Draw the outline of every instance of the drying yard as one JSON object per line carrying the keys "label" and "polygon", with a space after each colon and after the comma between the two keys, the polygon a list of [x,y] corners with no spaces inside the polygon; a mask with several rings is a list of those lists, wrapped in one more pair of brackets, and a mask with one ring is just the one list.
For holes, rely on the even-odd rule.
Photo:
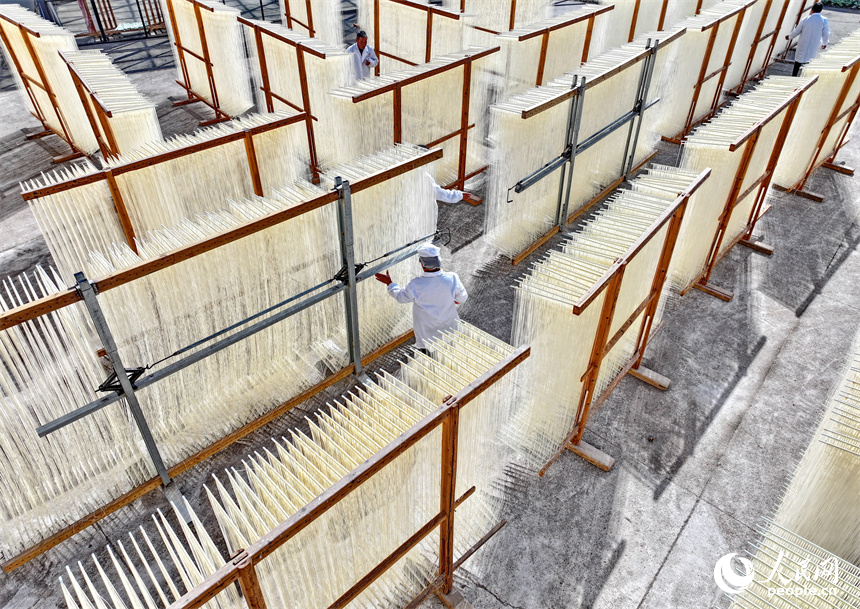
{"label": "drying yard", "polygon": [[[782,35],[805,16],[812,2],[768,0],[519,3],[508,24],[506,2],[282,1],[281,4],[167,0],[161,3],[166,28],[179,23],[184,56],[158,27],[142,35],[73,36],[43,26],[72,87],[53,97],[31,82],[36,103],[27,103],[20,73],[36,74],[35,62],[16,67],[7,50],[0,76],[0,607],[13,609],[420,607],[466,609],[860,607],[860,11],[825,8],[831,43],[796,79]],[[400,305],[372,278],[386,268],[401,285],[421,273],[414,253],[431,237],[441,247],[443,270],[457,272],[469,299],[457,308],[463,323],[426,355],[413,351],[411,305]],[[355,83],[346,47],[358,20],[381,58],[379,76]],[[756,578],[741,584],[714,579],[727,554],[748,558]],[[435,202],[431,175],[439,184],[475,193],[482,204]],[[57,4],[65,26],[76,35],[87,30],[73,3]],[[21,17],[0,3],[4,45]],[[768,575],[784,576],[782,587],[803,586],[807,595],[774,594]],[[810,587],[833,586],[830,597],[815,597]],[[820,566],[816,579],[787,583]],[[131,379],[108,376],[123,364]]]}

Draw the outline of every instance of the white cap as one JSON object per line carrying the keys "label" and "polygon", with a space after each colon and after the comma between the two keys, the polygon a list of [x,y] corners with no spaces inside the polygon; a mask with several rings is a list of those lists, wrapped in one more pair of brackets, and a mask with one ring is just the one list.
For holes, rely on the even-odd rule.
{"label": "white cap", "polygon": [[440,250],[437,246],[428,243],[421,246],[417,251],[421,263],[425,268],[434,269],[441,269]]}
{"label": "white cap", "polygon": [[440,248],[430,243],[428,243],[421,246],[417,251],[418,255],[423,258],[440,257]]}

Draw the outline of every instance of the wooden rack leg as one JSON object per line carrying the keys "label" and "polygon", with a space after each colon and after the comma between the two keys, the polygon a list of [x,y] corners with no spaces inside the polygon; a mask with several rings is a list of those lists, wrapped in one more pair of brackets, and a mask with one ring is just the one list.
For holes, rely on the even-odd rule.
{"label": "wooden rack leg", "polygon": [[667,390],[672,380],[652,370],[640,365],[638,368],[631,368],[628,374],[654,387],[663,391]]}
{"label": "wooden rack leg", "polygon": [[473,609],[473,607],[463,596],[458,589],[452,588],[450,592],[446,594],[437,589],[437,595],[441,602],[449,609]]}
{"label": "wooden rack leg", "polygon": [[826,168],[853,177],[855,173],[855,169],[845,166],[837,165],[831,162],[825,162],[822,166]]}
{"label": "wooden rack leg", "polygon": [[703,283],[697,282],[691,286],[705,293],[718,298],[727,302],[731,301],[733,297],[733,292],[724,289],[707,282]]}
{"label": "wooden rack leg", "polygon": [[769,256],[774,253],[774,247],[768,244],[762,242],[756,241],[749,239],[741,239],[739,242],[740,244],[749,248],[755,251]]}

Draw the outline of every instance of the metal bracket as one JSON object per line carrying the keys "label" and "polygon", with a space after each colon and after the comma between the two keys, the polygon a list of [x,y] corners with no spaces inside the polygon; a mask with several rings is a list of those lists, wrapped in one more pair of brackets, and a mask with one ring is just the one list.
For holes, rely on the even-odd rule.
{"label": "metal bracket", "polygon": [[[122,386],[115,371],[110,374],[110,375],[103,383],[98,386],[97,391],[100,392],[116,392],[122,394],[123,392]],[[145,372],[147,368],[140,367],[126,370],[127,378],[132,387],[136,389],[135,383]]]}

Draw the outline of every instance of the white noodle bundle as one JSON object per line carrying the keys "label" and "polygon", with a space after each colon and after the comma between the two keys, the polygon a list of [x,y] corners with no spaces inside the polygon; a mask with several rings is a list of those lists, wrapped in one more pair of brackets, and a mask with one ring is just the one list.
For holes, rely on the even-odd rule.
{"label": "white noodle bundle", "polygon": [[[217,97],[217,108],[231,117],[238,116],[253,106],[253,97],[250,89],[248,68],[242,38],[242,33],[237,19],[240,11],[213,0],[162,0],[164,14],[168,16],[167,3],[172,5],[175,24],[168,19],[168,32],[172,46],[179,81],[186,82],[175,41],[178,33],[182,46],[200,57],[205,57],[195,12],[195,3],[200,5],[199,12],[202,19],[202,27],[206,40],[206,45],[212,65],[212,77]],[[215,104],[205,63],[186,52],[184,56],[189,86],[192,91],[210,104]]]}
{"label": "white noodle bundle", "polygon": [[[583,387],[582,378],[587,369],[607,290],[603,290],[578,316],[571,309],[604,275],[654,223],[700,173],[656,165],[632,182],[633,190],[621,190],[612,195],[604,207],[562,244],[562,250],[552,250],[524,276],[516,287],[512,342],[515,346],[529,344],[532,350],[522,372],[531,388],[540,388],[540,396],[523,409],[509,432],[512,444],[528,454],[534,463],[543,464],[561,445],[573,428]],[[669,223],[662,226],[626,267],[608,336],[613,336],[650,292]],[[633,322],[603,360],[593,396],[599,396],[627,362],[635,350],[640,324]]]}
{"label": "white noodle bundle", "polygon": [[[379,48],[374,47],[377,54],[381,51],[410,62],[406,63],[388,56],[380,57],[380,74],[386,74],[408,68],[410,64],[423,64],[426,60],[427,16],[431,7],[437,11],[439,6],[433,6],[425,0],[419,0],[404,4],[390,0],[359,0],[357,4],[358,12],[358,22],[367,33],[371,46],[376,39],[374,12],[374,6],[378,6],[379,40]],[[465,39],[466,18],[457,12],[451,11],[452,18],[438,13],[433,14],[431,25],[431,39],[430,58],[453,53],[466,48]]]}
{"label": "white noodle bundle", "polygon": [[[114,406],[112,412],[102,410],[43,439],[36,437],[36,427],[98,398],[95,389],[107,375],[96,356],[99,344],[86,312],[76,304],[0,332],[0,473],[0,548],[7,557],[15,554],[105,504],[153,475],[137,442],[136,431],[123,404]],[[62,284],[55,273],[52,277],[38,267],[32,280],[27,276],[3,281],[0,307],[3,311],[60,291]]]}
{"label": "white noodle bundle", "polygon": [[[71,590],[67,586],[63,577],[59,578],[61,589],[68,609],[124,609],[129,606],[135,609],[153,609],[158,606],[167,607],[205,579],[226,562],[216,545],[206,531],[202,522],[183,496],[184,510],[191,515],[193,530],[183,519],[177,507],[173,505],[182,534],[181,538],[160,509],[152,518],[159,535],[155,544],[142,525],[136,533],[130,531],[124,545],[122,538],[115,542],[120,558],[110,544],[106,547],[111,564],[106,569],[94,553],[91,557],[99,576],[95,582],[88,576],[83,564],[78,562],[82,586],[74,571],[67,565],[66,572]],[[205,605],[208,609],[244,609],[247,605],[234,586],[230,586]]]}
{"label": "white noodle bundle", "polygon": [[662,0],[643,1],[639,0],[601,0],[600,4],[608,5],[613,3],[614,9],[608,13],[604,19],[600,20],[594,32],[595,40],[594,46],[600,52],[619,47],[646,32],[658,30],[660,16],[663,4]]}
{"label": "white noodle bundle", "polygon": [[[116,175],[117,186],[137,235],[222,207],[227,200],[252,196],[254,192],[245,145],[242,139],[233,141]],[[102,180],[28,201],[65,283],[71,283],[74,272],[85,269],[84,262],[90,251],[105,251],[109,243],[125,240],[107,183]],[[269,195],[277,185],[291,183],[307,172],[307,143],[304,124],[297,123],[252,136],[264,192]],[[115,168],[176,151],[286,118],[285,113],[252,115],[199,130],[192,135],[179,135],[162,142],[151,142],[127,154],[104,160],[108,168]],[[96,172],[96,168],[87,162],[71,170],[61,169],[22,184],[24,193]]]}
{"label": "white noodle bundle", "polygon": [[[337,111],[333,118],[348,149],[354,153],[375,151],[387,146],[393,141],[394,124],[391,85],[437,70],[441,71],[402,87],[401,116],[402,141],[420,145],[427,145],[452,134],[461,128],[464,67],[455,63],[484,50],[471,48],[464,51],[435,58],[429,62],[397,72],[358,81],[353,85],[335,90],[330,93],[337,101]],[[487,90],[486,76],[482,68],[487,57],[472,61],[470,85],[469,110],[470,124],[477,125],[468,131],[466,174],[486,166],[482,141],[485,130],[485,114]],[[457,178],[460,144],[459,136],[446,138],[440,145],[445,153],[439,164],[437,181],[444,186]],[[382,93],[354,103],[352,97],[371,94],[379,89]],[[438,98],[441,91],[449,97],[443,102]]]}
{"label": "white noodle bundle", "polygon": [[[0,435],[13,445],[1,454],[11,456],[3,471],[16,471],[16,481],[28,481],[0,497],[5,552],[25,548],[152,477],[153,473],[140,445],[137,432],[120,406],[111,406],[45,440],[36,440],[34,428],[95,399],[93,389],[103,377],[94,353],[99,348],[90,337],[66,346],[69,337],[93,335],[78,305],[0,333],[0,340],[16,346],[0,356],[0,369],[26,371],[26,377],[6,384],[0,405]],[[99,299],[127,367],[150,364],[192,343],[331,278],[341,266],[335,204],[331,204],[99,295]],[[169,467],[323,379],[327,369],[344,365],[338,355],[346,352],[345,320],[342,297],[332,297],[147,388],[138,395],[160,450]],[[423,166],[353,195],[356,262],[366,261],[434,231],[435,203]],[[174,226],[139,235],[137,256],[124,243],[91,255],[86,271],[91,278],[107,275],[325,193],[308,182],[276,190],[270,199],[231,200],[228,208],[181,221]],[[411,312],[365,282],[358,288],[362,354],[367,354],[410,327]],[[381,172],[425,153],[422,149],[403,145],[337,170],[348,179]],[[395,279],[405,282],[419,271],[411,259],[393,268]],[[55,342],[43,346],[39,327],[60,326]],[[5,307],[31,302],[43,294],[35,291],[10,300]],[[64,315],[78,323],[61,325]],[[320,344],[333,346],[321,356]],[[38,340],[31,348],[27,334]],[[56,293],[56,284],[42,290]],[[64,442],[81,447],[69,450]],[[105,438],[103,446],[92,437]]]}
{"label": "white noodle bundle", "polygon": [[[155,105],[144,97],[124,73],[114,65],[110,58],[99,50],[94,51],[69,51],[64,54],[67,60],[75,69],[88,87],[111,114],[107,119],[116,147],[116,153],[123,154],[130,152],[149,142],[163,140],[156,112]],[[96,122],[102,139],[106,141],[109,139],[101,123]],[[95,102],[88,95],[87,100],[91,108],[92,116],[96,116]]]}
{"label": "white noodle bundle", "polygon": [[[25,90],[19,74],[15,72],[16,81],[25,99],[25,104],[30,111],[41,115],[44,122],[50,129],[68,141],[75,148],[87,154],[97,151],[98,145],[67,66],[60,56],[58,51],[76,51],[77,47],[73,34],[40,17],[31,11],[16,4],[5,4],[0,7],[0,25],[24,74],[47,87],[53,92],[60,115],[54,110],[49,94],[36,84],[30,87],[39,109],[35,109]],[[43,70],[46,82],[43,83],[23,37],[28,36],[36,56]],[[6,64],[12,71],[15,65],[11,59],[10,50],[4,48]],[[14,24],[19,24],[32,31],[37,32],[38,36],[22,32]]]}
{"label": "white noodle bundle", "polygon": [[[503,98],[520,93],[532,87],[546,84],[567,72],[574,70],[581,64],[588,27],[588,16],[601,10],[601,6],[583,5],[554,17],[523,26],[497,36],[494,43],[502,46],[501,52],[493,56],[492,61],[496,66],[496,70],[506,76],[503,89],[498,95]],[[541,82],[536,81],[538,73],[543,36],[533,34],[549,29],[549,35],[544,67]],[[595,16],[595,29],[601,23],[607,20],[612,11]],[[589,52],[590,56],[596,55],[596,44],[592,43]],[[583,19],[566,26],[559,25],[577,18]]]}
{"label": "white noodle bundle", "polygon": [[[724,86],[724,90],[731,90],[741,84],[751,50],[755,42],[762,20],[767,18],[765,12],[767,1],[759,0],[751,4],[743,0],[727,0],[727,2],[733,2],[737,5],[749,4],[744,13],[743,19],[734,48],[731,63],[726,72]],[[772,2],[770,12],[778,12],[779,3]],[[771,30],[761,30],[765,33]]]}
{"label": "white noodle bundle", "polygon": [[[485,203],[485,232],[489,241],[500,252],[513,258],[555,225],[559,185],[560,169],[518,195],[511,189],[514,185],[562,152],[565,146],[565,133],[571,101],[563,101],[524,119],[523,112],[548,104],[569,92],[575,75],[597,83],[586,90],[579,132],[580,143],[634,108],[645,52],[640,48],[625,47],[611,51],[589,61],[576,70],[542,87],[535,88],[491,107],[490,141],[493,147],[488,193]],[[626,159],[622,158],[628,130],[625,126],[576,156],[571,191],[569,213],[573,213],[585,206],[603,189],[620,176]]]}
{"label": "white noodle bundle", "polygon": [[809,446],[800,461],[775,518],[776,522],[849,562],[856,563],[860,557],[860,507],[856,499],[860,489],[860,354],[855,343],[854,352],[829,400],[826,412]]}
{"label": "white noodle bundle", "polygon": [[731,609],[830,609],[860,606],[860,571],[855,565],[824,549],[792,530],[768,521],[759,531],[761,537],[756,543],[752,566],[755,575],[749,585],[727,600],[726,605]]}
{"label": "white noodle bundle", "polygon": [[[307,420],[309,434],[293,432],[241,460],[244,475],[235,468],[226,471],[227,485],[213,475],[215,491],[206,490],[230,554],[257,541],[439,407],[446,396],[454,394],[514,352],[510,346],[463,322],[430,345],[432,357],[417,352],[402,365],[401,379],[382,371],[376,382],[359,386]],[[441,431],[439,427],[361,485],[255,567],[268,606],[287,607],[327,607],[439,512]],[[498,521],[512,455],[497,439],[499,428],[510,420],[513,401],[509,381],[504,377],[460,411],[456,497],[475,485],[476,491],[456,512],[455,557],[461,555]],[[117,576],[109,576],[94,556],[109,608],[122,607],[121,589],[132,604],[177,597],[224,564],[224,558],[186,499],[183,508],[191,515],[194,531],[178,517],[184,543],[161,512],[152,516],[165,550],[158,552],[142,526],[137,537],[129,535],[139,560],[132,560],[121,541],[117,542],[135,587],[109,546],[108,551]],[[352,607],[403,606],[425,588],[438,570],[438,535],[430,534],[353,602]],[[66,571],[81,605],[101,594],[82,570],[89,598],[70,569]],[[217,596],[218,607],[225,609],[244,606],[235,593]],[[61,579],[65,598],[74,598]],[[149,552],[143,552],[137,538],[141,538]]]}
{"label": "white noodle bundle", "polygon": [[281,23],[298,33],[319,39],[333,45],[341,45],[343,41],[343,26],[340,2],[329,0],[279,0]]}
{"label": "white noodle bundle", "polygon": [[739,145],[734,151],[729,148],[764,121],[768,121],[760,133],[737,195],[749,192],[743,199],[735,202],[717,256],[722,256],[748,228],[759,189],[749,188],[764,175],[787,111],[785,103],[800,88],[808,85],[810,79],[772,76],[767,78],[753,90],[738,98],[714,119],[696,129],[685,141],[681,161],[681,167],[693,170],[713,169],[710,178],[692,197],[678,241],[678,251],[673,260],[671,278],[676,287],[683,290],[696,280],[708,263],[714,238],[744,155],[746,144]]}
{"label": "white noodle bundle", "polygon": [[[318,119],[313,124],[318,165],[327,166],[352,159],[359,151],[347,147],[338,121],[332,117],[336,111],[332,106],[337,102],[328,94],[329,90],[347,85],[352,79],[350,56],[342,49],[317,38],[311,38],[276,24],[253,20],[254,25],[325,56],[321,57],[311,52],[303,52],[308,99],[311,115]],[[285,99],[298,108],[304,108],[297,47],[262,32],[263,51],[266,63],[269,86],[273,94]],[[245,27],[247,45],[252,57],[251,62],[257,96],[257,107],[264,113],[267,107],[259,58],[253,28]],[[273,96],[273,109],[278,112],[296,113],[296,109]]]}
{"label": "white noodle bundle", "polygon": [[[810,169],[814,168],[834,154],[850,114],[845,112],[860,98],[860,78],[854,78],[840,107],[836,108],[837,101],[852,71],[844,67],[856,62],[860,53],[860,31],[856,31],[805,65],[801,73],[804,78],[818,76],[818,82],[802,100],[797,111],[797,116],[786,141],[786,154],[782,155],[774,173],[774,183],[785,188],[793,188],[803,181]],[[825,141],[821,142],[823,133],[834,114],[843,116],[833,124]]]}

